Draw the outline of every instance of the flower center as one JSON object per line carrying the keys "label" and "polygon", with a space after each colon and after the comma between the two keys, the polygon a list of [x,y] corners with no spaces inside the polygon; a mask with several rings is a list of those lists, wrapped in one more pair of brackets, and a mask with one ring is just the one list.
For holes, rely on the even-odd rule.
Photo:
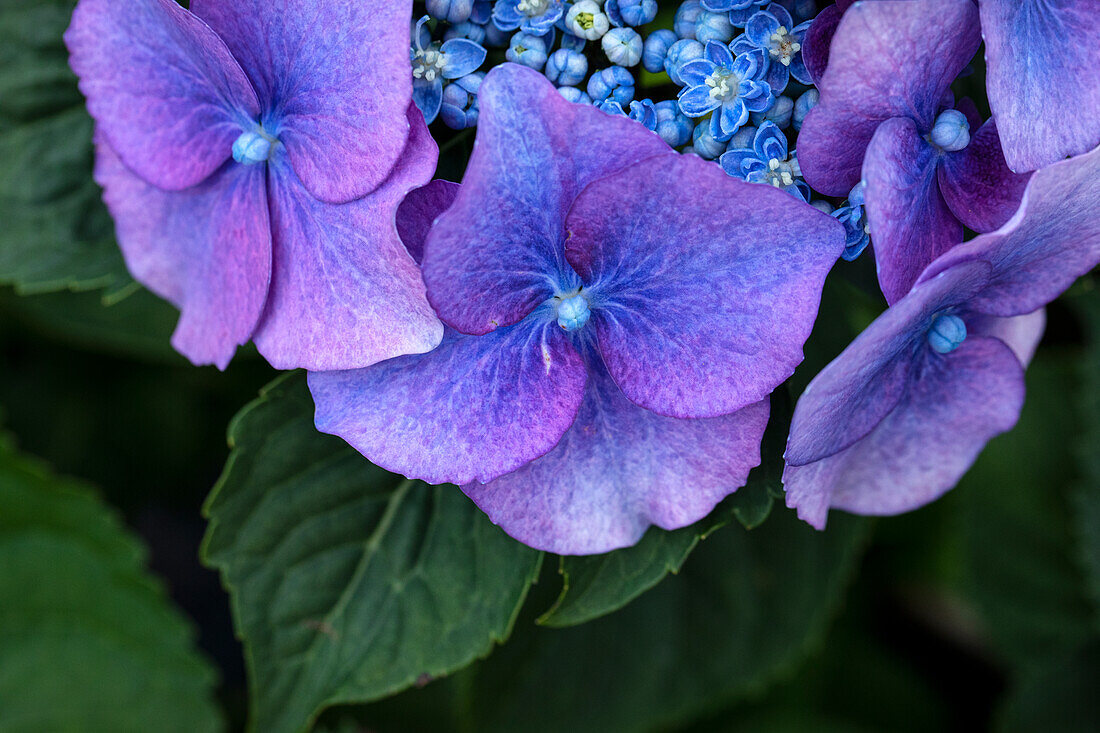
{"label": "flower center", "polygon": [[964,114],[957,110],[945,110],[936,118],[930,136],[930,142],[946,151],[952,152],[962,150],[969,144],[970,139],[969,128],[969,122]]}
{"label": "flower center", "polygon": [[949,314],[941,314],[935,318],[927,334],[927,340],[935,352],[942,354],[947,354],[958,348],[965,341],[967,334],[966,326],[962,319],[955,315]]}
{"label": "flower center", "polygon": [[520,0],[516,7],[518,11],[528,17],[535,17],[543,15],[547,11],[549,4],[549,0]]}
{"label": "flower center", "polygon": [[576,14],[574,21],[583,29],[588,30],[592,29],[595,24],[595,17],[593,13],[587,12],[581,12],[581,13]]}
{"label": "flower center", "polygon": [[412,61],[414,78],[429,81],[433,81],[441,76],[446,63],[446,55],[435,46],[417,51]]}
{"label": "flower center", "polygon": [[579,287],[576,291],[555,296],[555,309],[558,325],[566,331],[574,331],[584,326],[588,321],[591,314],[587,298]]}
{"label": "flower center", "polygon": [[270,159],[274,146],[278,142],[276,138],[268,134],[260,125],[253,130],[243,131],[232,146],[232,155],[235,161],[244,165],[254,165],[263,163]]}
{"label": "flower center", "polygon": [[772,34],[770,39],[771,43],[770,52],[771,57],[785,66],[789,66],[791,63],[795,54],[801,49],[801,45],[791,36],[789,31],[784,26],[780,26],[775,33]]}
{"label": "flower center", "polygon": [[795,160],[781,160],[777,158],[771,158],[768,162],[768,169],[765,177],[767,182],[773,186],[779,188],[792,185],[797,177],[801,175],[800,168]]}
{"label": "flower center", "polygon": [[740,78],[730,70],[720,68],[712,72],[705,81],[706,85],[710,88],[710,96],[713,98],[723,102],[731,101],[737,98],[739,92]]}

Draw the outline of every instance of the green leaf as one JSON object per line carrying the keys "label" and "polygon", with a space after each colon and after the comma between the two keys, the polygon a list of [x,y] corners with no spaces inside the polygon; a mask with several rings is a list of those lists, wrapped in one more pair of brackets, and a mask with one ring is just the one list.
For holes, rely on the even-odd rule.
{"label": "green leaf", "polygon": [[1032,733],[1036,731],[1057,731],[1061,733],[1094,733],[1100,729],[1100,707],[1097,703],[1100,679],[1100,639],[1089,643],[1051,660],[1029,675],[1015,688],[1001,714],[997,729],[1006,733]]}
{"label": "green leaf", "polygon": [[303,730],[330,704],[372,701],[465,666],[508,637],[518,610],[539,569],[541,554],[506,537],[454,486],[433,487],[401,479],[374,467],[338,438],[315,431],[311,398],[301,375],[290,375],[273,383],[235,418],[228,431],[233,453],[205,509],[211,521],[204,545],[204,560],[219,569],[231,594],[234,620],[246,647],[253,706],[252,729],[269,733]]}
{"label": "green leaf", "polygon": [[1080,558],[1086,571],[1088,587],[1094,608],[1096,621],[1100,625],[1100,449],[1100,336],[1100,291],[1093,281],[1087,281],[1091,286],[1079,296],[1068,300],[1082,319],[1085,330],[1086,346],[1083,362],[1081,391],[1077,404],[1083,427],[1077,443],[1082,479],[1073,490],[1072,496],[1075,532],[1079,541]]}
{"label": "green leaf", "polygon": [[194,651],[191,628],[167,600],[161,586],[145,572],[145,552],[87,487],[55,477],[33,461],[20,456],[0,436],[0,731],[40,731],[107,732],[159,730],[186,733],[220,730],[221,724],[212,697],[215,676],[210,666]]}
{"label": "green leaf", "polygon": [[61,38],[75,3],[70,0],[0,0],[0,222],[0,284],[14,285],[19,292],[42,292],[66,289],[119,288],[130,282],[114,239],[112,222],[100,199],[100,191],[93,179],[92,121],[87,114],[73,74],[67,67],[68,55]]}

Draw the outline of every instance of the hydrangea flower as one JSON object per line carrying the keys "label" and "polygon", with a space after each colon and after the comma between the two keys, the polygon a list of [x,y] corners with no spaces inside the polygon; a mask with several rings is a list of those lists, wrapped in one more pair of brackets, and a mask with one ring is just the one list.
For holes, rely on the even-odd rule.
{"label": "hydrangea flower", "polygon": [[[319,429],[340,435],[378,465],[427,481],[457,483],[505,532],[530,545],[562,554],[595,553],[633,544],[652,523],[670,529],[694,522],[739,485],[760,459],[759,444],[768,415],[767,394],[792,373],[814,321],[824,278],[842,249],[842,230],[835,220],[782,193],[728,178],[717,167],[670,150],[661,139],[630,120],[566,102],[542,75],[507,63],[488,74],[480,90],[481,117],[473,156],[453,203],[441,214],[430,209],[402,231],[429,232],[421,250],[430,300],[451,329],[440,347],[426,355],[394,359],[366,369],[310,374]],[[698,197],[723,203],[699,218]],[[667,184],[690,179],[690,188]]]}
{"label": "hydrangea flower", "polygon": [[757,130],[752,141],[752,146],[728,150],[720,156],[719,162],[727,174],[754,183],[766,184],[787,192],[806,202],[810,199],[811,192],[807,184],[802,179],[796,156],[788,151],[788,140],[775,123],[765,121]]}
{"label": "hydrangea flower", "polygon": [[458,79],[444,88],[440,115],[446,125],[452,129],[460,130],[476,126],[479,113],[477,94],[481,83],[484,78],[484,73],[476,72]]}
{"label": "hydrangea flower", "polygon": [[452,38],[440,44],[423,45],[421,30],[430,17],[424,16],[418,22],[413,36],[415,45],[409,50],[413,72],[413,100],[422,113],[427,123],[433,122],[439,113],[443,97],[443,81],[462,78],[477,70],[485,60],[487,53],[486,49],[478,43],[464,38]]}
{"label": "hydrangea flower", "polygon": [[830,213],[845,227],[845,250],[841,257],[847,261],[853,261],[858,258],[870,243],[870,228],[865,215],[864,187],[862,183],[856,185],[848,195],[847,203]]}
{"label": "hydrangea flower", "polygon": [[[979,47],[978,13],[971,0],[900,0],[888,2],[857,3],[844,15],[833,39],[830,63],[819,84],[820,98],[803,122],[798,145],[802,173],[812,188],[826,195],[842,196],[863,179],[867,212],[872,231],[880,285],[889,303],[899,300],[931,261],[962,239],[964,225],[983,233],[997,228],[1014,213],[1027,177],[1013,174],[1005,163],[994,121],[981,125],[971,105],[950,110],[950,85]],[[924,21],[931,15],[940,20],[933,26]],[[965,135],[956,134],[965,126]]]}
{"label": "hydrangea flower", "polygon": [[492,22],[501,31],[512,31],[519,29],[528,34],[542,36],[551,32],[554,26],[563,16],[564,9],[563,0],[496,0],[492,12]]}
{"label": "hydrangea flower", "polygon": [[1071,155],[1081,154],[1100,144],[1100,85],[1100,4],[1093,0],[1062,0],[1058,3],[1014,0],[980,0],[981,25],[986,47],[988,97],[993,116],[997,121],[1007,163],[1015,172],[1031,171]]}
{"label": "hydrangea flower", "polygon": [[658,10],[657,0],[606,0],[605,9],[612,24],[616,26],[640,26],[652,22],[656,17]]}
{"label": "hydrangea flower", "polygon": [[727,139],[748,121],[750,111],[765,111],[773,101],[770,86],[758,80],[761,67],[761,54],[757,52],[738,55],[736,59],[727,46],[711,42],[706,44],[703,57],[688,62],[679,67],[678,73],[685,86],[678,95],[680,108],[687,116],[695,118],[711,113],[711,135],[718,140]]}
{"label": "hydrangea flower", "polygon": [[631,101],[629,105],[629,111],[625,110],[619,103],[613,100],[607,100],[598,105],[601,110],[610,114],[625,116],[641,124],[651,131],[657,132],[658,117],[655,104],[649,99]]}
{"label": "hydrangea flower", "polygon": [[710,11],[727,13],[731,23],[739,27],[744,27],[752,15],[771,3],[772,0],[702,0],[703,7]]}
{"label": "hydrangea flower", "polygon": [[410,2],[375,4],[278,0],[192,1],[188,12],[172,0],[80,0],[65,39],[97,130],[96,178],[116,223],[118,239],[133,277],[182,309],[172,344],[194,362],[227,366],[237,346],[252,338],[273,367],[347,368],[434,347],[443,330],[425,299],[423,282],[392,228],[393,213],[406,191],[428,179],[435,166],[436,148],[411,102],[408,57]]}
{"label": "hydrangea flower", "polygon": [[610,20],[598,3],[593,0],[578,0],[570,8],[566,16],[566,29],[575,37],[588,41],[599,40],[611,27]]}
{"label": "hydrangea flower", "polygon": [[911,292],[892,306],[812,381],[796,406],[786,453],[785,482],[788,506],[797,508],[799,516],[820,530],[830,507],[862,514],[885,515],[908,511],[936,499],[955,485],[991,438],[1014,427],[1024,399],[1024,372],[1045,327],[1043,309],[1076,279],[1100,263],[1100,220],[1094,211],[1100,195],[1100,150],[1042,169],[1030,180],[1020,208],[1003,228],[956,247],[928,266]]}
{"label": "hydrangea flower", "polygon": [[811,84],[811,78],[803,60],[801,50],[803,40],[811,22],[794,26],[790,13],[783,6],[773,2],[765,10],[754,13],[745,25],[745,33],[733,42],[732,51],[738,55],[760,49],[764,60],[761,76],[771,87],[775,95],[781,94],[787,86],[791,76],[803,84]]}

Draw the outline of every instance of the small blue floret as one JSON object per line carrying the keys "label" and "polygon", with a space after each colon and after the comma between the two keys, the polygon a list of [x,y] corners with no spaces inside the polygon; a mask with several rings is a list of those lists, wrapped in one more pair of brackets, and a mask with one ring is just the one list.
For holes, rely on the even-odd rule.
{"label": "small blue floret", "polygon": [[270,158],[274,140],[260,130],[250,130],[242,133],[232,145],[232,154],[235,161],[245,165],[253,165],[265,162]]}
{"label": "small blue floret", "polygon": [[942,354],[947,354],[958,348],[963,342],[967,335],[966,325],[960,317],[950,314],[941,314],[935,318],[928,332],[928,341],[935,352]]}
{"label": "small blue floret", "polygon": [[958,110],[946,110],[937,117],[930,135],[931,142],[946,151],[955,152],[963,149],[970,143],[970,127],[966,116]]}
{"label": "small blue floret", "polygon": [[584,326],[588,321],[591,315],[587,299],[582,293],[576,293],[562,297],[557,306],[557,322],[565,331],[574,331]]}

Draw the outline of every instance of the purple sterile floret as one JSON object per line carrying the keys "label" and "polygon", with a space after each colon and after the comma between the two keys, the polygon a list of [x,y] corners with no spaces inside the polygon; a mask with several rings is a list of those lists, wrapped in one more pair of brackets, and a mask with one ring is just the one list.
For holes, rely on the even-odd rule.
{"label": "purple sterile floret", "polygon": [[1071,155],[1081,154],[1100,144],[1100,85],[1100,4],[1093,0],[1061,0],[1055,3],[1036,0],[983,0],[979,3],[987,66],[987,87],[991,110],[1000,128],[1004,152],[1009,165],[1015,171],[1031,171]]}
{"label": "purple sterile floret", "polygon": [[443,328],[427,303],[422,279],[392,225],[394,212],[405,191],[429,179],[438,153],[422,122],[410,121],[411,78],[408,71],[407,26],[410,3],[365,4],[244,0],[232,3],[193,0],[190,13],[171,0],[80,0],[65,39],[96,125],[97,178],[116,223],[119,242],[133,276],[182,309],[173,344],[192,361],[226,366],[238,346],[254,336],[262,354],[276,367],[358,367],[405,353],[426,351],[439,342]]}
{"label": "purple sterile floret", "polygon": [[957,247],[937,259],[924,272],[910,293],[893,305],[812,381],[795,409],[786,455],[784,478],[788,502],[810,524],[822,529],[830,506],[864,514],[895,514],[926,504],[952,488],[992,437],[1013,427],[1024,399],[1023,373],[1044,330],[1043,307],[1100,262],[1100,220],[1093,214],[1100,192],[1100,149],[1039,171],[1030,179],[1018,211],[1003,227]]}
{"label": "purple sterile floret", "polygon": [[[779,191],[730,179],[716,166],[671,151],[660,138],[629,119],[565,101],[545,77],[523,66],[506,64],[488,73],[480,91],[481,114],[474,153],[461,186],[419,190],[398,212],[410,252],[421,251],[429,297],[450,329],[441,346],[428,354],[399,357],[361,370],[310,373],[319,429],[342,436],[372,461],[413,478],[458,484],[508,533],[535,547],[568,554],[601,552],[635,543],[652,523],[670,529],[695,521],[741,484],[760,459],[759,444],[767,418],[767,395],[793,372],[815,318],[824,277],[843,249],[843,229],[834,219]],[[691,190],[665,185],[670,180],[693,180]],[[700,212],[699,197],[723,205]]]}

